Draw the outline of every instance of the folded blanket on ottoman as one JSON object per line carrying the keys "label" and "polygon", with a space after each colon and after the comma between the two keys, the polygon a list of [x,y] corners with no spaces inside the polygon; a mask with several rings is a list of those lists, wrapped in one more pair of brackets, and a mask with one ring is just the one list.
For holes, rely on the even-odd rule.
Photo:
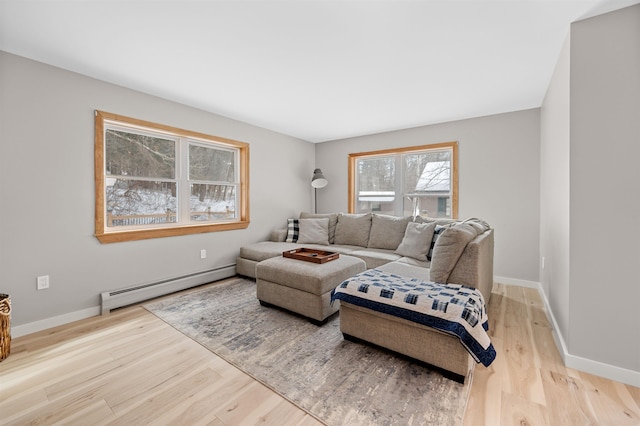
{"label": "folded blanket on ottoman", "polygon": [[389,274],[376,269],[370,269],[343,282],[332,292],[331,300],[342,300],[349,303],[425,325],[446,333],[457,336],[476,362],[489,366],[495,358],[496,354],[487,333],[488,321],[483,295],[474,288],[456,284],[442,284],[422,281],[418,279]]}

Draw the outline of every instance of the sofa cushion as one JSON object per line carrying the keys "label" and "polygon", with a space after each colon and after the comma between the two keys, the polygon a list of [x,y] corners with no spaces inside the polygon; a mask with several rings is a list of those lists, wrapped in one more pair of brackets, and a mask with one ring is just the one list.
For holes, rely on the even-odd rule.
{"label": "sofa cushion", "polygon": [[410,257],[405,257],[407,256],[403,257],[394,262],[397,262],[402,263],[418,267],[425,268],[429,269],[430,265],[430,261],[424,260],[420,260]]}
{"label": "sofa cushion", "polygon": [[301,246],[297,244],[282,242],[261,241],[263,242],[259,242],[240,247],[240,257],[246,259],[258,262],[274,257],[281,256],[284,251],[300,248]]}
{"label": "sofa cushion", "polygon": [[398,247],[404,237],[406,228],[411,219],[410,217],[399,217],[387,215],[373,214],[368,244],[368,248],[376,248],[394,250]]}
{"label": "sofa cushion", "polygon": [[312,219],[298,219],[299,227],[298,244],[314,244],[329,245],[329,240],[328,233],[329,219],[327,218],[316,218]]}
{"label": "sofa cushion", "polygon": [[300,219],[319,218],[328,218],[329,220],[328,230],[329,238],[329,243],[332,244],[335,242],[335,237],[336,227],[338,219],[338,214],[336,213],[327,214],[323,214],[304,212],[300,212]]}
{"label": "sofa cushion", "polygon": [[284,229],[280,229],[274,230],[270,233],[270,237],[269,241],[276,242],[285,242],[288,234],[288,232],[286,228]]}
{"label": "sofa cushion", "polygon": [[371,269],[376,268],[385,264],[401,259],[401,256],[396,254],[389,250],[385,249],[374,249],[364,248],[366,249],[355,250],[348,253],[350,257],[351,256],[357,257],[365,261],[367,269]]}
{"label": "sofa cushion", "polygon": [[399,275],[404,277],[413,278],[419,279],[425,281],[430,281],[429,269],[421,265],[413,265],[409,263],[402,262],[402,260],[391,262],[376,268],[387,273],[392,274]]}
{"label": "sofa cushion", "polygon": [[396,254],[425,261],[427,260],[427,255],[430,249],[436,224],[434,223],[421,223],[411,222],[407,224],[404,236],[401,242],[395,251]]}
{"label": "sofa cushion", "polygon": [[367,247],[368,243],[372,220],[372,213],[358,214],[349,214],[339,213],[336,227],[335,244],[352,245],[363,247]]}
{"label": "sofa cushion", "polygon": [[467,245],[471,241],[478,235],[477,228],[470,224],[466,223],[459,223],[445,229],[438,238],[434,246],[430,269],[430,277],[432,281],[440,283],[446,283],[451,273]]}
{"label": "sofa cushion", "polygon": [[299,233],[299,223],[298,219],[295,219],[291,218],[287,220],[287,235],[285,241],[285,242],[290,243],[296,243],[298,239]]}

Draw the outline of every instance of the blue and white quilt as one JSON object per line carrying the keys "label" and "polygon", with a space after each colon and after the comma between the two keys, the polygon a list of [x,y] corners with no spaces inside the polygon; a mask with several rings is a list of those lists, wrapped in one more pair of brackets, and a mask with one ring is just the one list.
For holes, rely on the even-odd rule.
{"label": "blue and white quilt", "polygon": [[462,344],[476,361],[488,367],[495,358],[496,353],[488,335],[488,320],[483,296],[477,289],[457,284],[439,284],[386,273],[375,268],[359,274],[343,282],[332,292],[331,300],[341,300],[345,302],[412,321],[458,337]]}

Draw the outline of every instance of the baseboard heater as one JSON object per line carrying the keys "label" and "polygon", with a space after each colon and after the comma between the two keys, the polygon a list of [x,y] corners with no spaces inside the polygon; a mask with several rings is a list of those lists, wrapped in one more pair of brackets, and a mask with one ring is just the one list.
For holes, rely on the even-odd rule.
{"label": "baseboard heater", "polygon": [[231,264],[212,269],[182,276],[145,284],[137,285],[113,291],[101,293],[101,314],[108,314],[111,310],[175,292],[233,276],[236,274],[236,264]]}

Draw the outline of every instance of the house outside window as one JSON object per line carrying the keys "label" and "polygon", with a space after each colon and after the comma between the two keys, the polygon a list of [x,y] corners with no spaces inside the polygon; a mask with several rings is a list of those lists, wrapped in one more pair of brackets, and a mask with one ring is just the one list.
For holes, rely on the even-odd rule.
{"label": "house outside window", "polygon": [[375,212],[397,216],[413,216],[457,218],[457,142],[444,143],[388,150],[349,154],[349,211],[353,213]]}
{"label": "house outside window", "polygon": [[248,144],[98,111],[96,115],[95,168],[96,172],[96,236],[102,242],[112,242],[245,228],[248,226]]}

